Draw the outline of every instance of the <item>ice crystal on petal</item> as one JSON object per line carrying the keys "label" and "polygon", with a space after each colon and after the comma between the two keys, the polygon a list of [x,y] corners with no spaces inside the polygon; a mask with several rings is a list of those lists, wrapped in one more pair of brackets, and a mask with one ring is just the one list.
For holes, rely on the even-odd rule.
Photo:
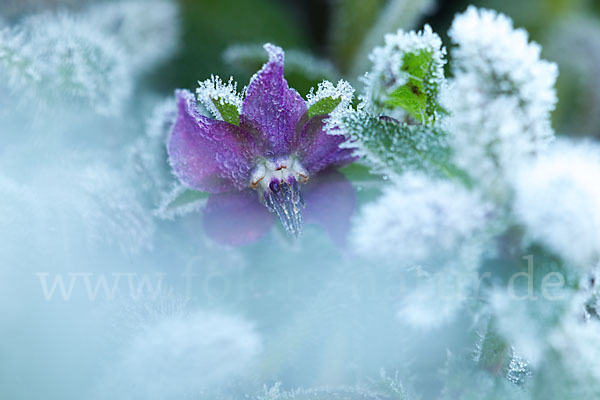
{"label": "ice crystal on petal", "polygon": [[529,43],[527,33],[521,29],[514,29],[510,19],[493,11],[469,7],[466,12],[457,16],[449,32],[452,41],[458,45],[452,52],[454,78],[444,96],[444,104],[452,114],[449,123],[452,134],[456,163],[489,188],[501,186],[516,164],[542,150],[554,136],[550,124],[550,114],[556,102],[554,84],[557,77],[557,68],[555,64],[540,59],[540,46],[535,43]]}
{"label": "ice crystal on petal", "polygon": [[556,143],[547,154],[531,164],[523,165],[516,179],[515,188],[515,212],[525,224],[530,239],[539,240],[562,256],[567,261],[572,262],[587,270],[596,265],[600,257],[600,187],[597,182],[600,175],[600,156],[598,146],[587,143],[577,145],[564,141]]}

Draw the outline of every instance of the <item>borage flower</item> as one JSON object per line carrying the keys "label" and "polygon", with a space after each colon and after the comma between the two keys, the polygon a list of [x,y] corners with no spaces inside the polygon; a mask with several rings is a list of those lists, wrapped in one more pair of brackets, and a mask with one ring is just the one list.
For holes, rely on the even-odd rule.
{"label": "borage flower", "polygon": [[284,54],[281,48],[267,43],[265,47],[270,59],[251,79],[243,100],[232,81],[225,85],[216,77],[201,83],[197,91],[199,99],[215,119],[208,118],[199,113],[194,95],[186,90],[177,90],[178,114],[168,144],[170,162],[177,177],[185,185],[194,189],[211,193],[205,212],[205,222],[208,231],[220,241],[236,244],[245,243],[260,236],[271,227],[274,218],[266,210],[277,215],[286,231],[295,237],[302,231],[302,209],[306,205],[300,188],[306,184],[307,218],[320,223],[330,232],[348,227],[355,200],[353,190],[349,182],[333,169],[347,164],[355,160],[352,149],[339,147],[346,141],[345,137],[325,128],[325,122],[331,112],[348,108],[354,92],[348,83],[341,80],[335,88],[330,82],[323,82],[315,93],[309,93],[307,102],[293,89],[289,88],[283,74]]}

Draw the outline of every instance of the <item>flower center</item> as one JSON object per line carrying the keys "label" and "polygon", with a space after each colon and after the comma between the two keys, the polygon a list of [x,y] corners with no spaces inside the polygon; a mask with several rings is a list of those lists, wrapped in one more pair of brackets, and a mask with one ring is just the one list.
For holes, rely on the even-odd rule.
{"label": "flower center", "polygon": [[300,189],[300,184],[308,182],[308,173],[294,156],[271,159],[261,159],[257,164],[251,176],[250,187],[258,191],[260,201],[272,212],[277,214],[287,232],[295,236],[300,235],[302,228],[302,219],[301,210],[304,206],[304,202]]}

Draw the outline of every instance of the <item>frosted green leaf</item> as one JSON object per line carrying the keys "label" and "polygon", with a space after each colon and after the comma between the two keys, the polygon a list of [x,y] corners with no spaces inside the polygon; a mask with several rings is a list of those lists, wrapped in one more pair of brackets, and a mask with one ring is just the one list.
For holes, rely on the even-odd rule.
{"label": "frosted green leaf", "polygon": [[348,107],[352,101],[354,92],[354,90],[350,84],[341,79],[335,87],[330,81],[325,81],[319,84],[316,94],[313,88],[307,96],[307,105],[309,118],[318,115],[323,115],[332,113],[337,109],[344,109]]}
{"label": "frosted green leaf", "polygon": [[386,35],[384,46],[375,48],[369,58],[373,63],[373,68],[366,76],[365,80],[366,86],[363,98],[369,110],[376,115],[382,113],[403,119],[408,116],[418,123],[431,124],[438,119],[438,114],[444,112],[438,101],[439,92],[445,83],[443,68],[446,61],[444,57],[446,52],[442,45],[441,40],[427,24],[422,32],[406,32],[400,31],[393,35]]}
{"label": "frosted green leaf", "polygon": [[173,219],[174,217],[184,215],[188,213],[196,211],[205,205],[209,195],[208,193],[189,189],[178,185],[172,189],[170,193],[167,193],[161,201],[160,205],[154,212],[155,216],[161,219]]}
{"label": "frosted green leaf", "polygon": [[230,103],[223,102],[213,99],[212,101],[214,105],[218,110],[223,120],[227,122],[235,125],[239,125],[239,112],[236,106]]}
{"label": "frosted green leaf", "polygon": [[435,117],[436,113],[442,110],[437,101],[436,97],[439,88],[434,85],[428,84],[429,77],[433,74],[432,67],[434,66],[433,55],[431,51],[422,50],[414,53],[408,53],[404,55],[402,70],[409,74],[408,81],[390,94],[386,102],[386,106],[393,107],[401,107],[418,120],[428,120]]}
{"label": "frosted green leaf", "polygon": [[239,113],[242,103],[242,98],[237,92],[237,85],[231,77],[226,85],[218,76],[213,75],[211,78],[199,83],[199,86],[196,91],[199,100],[204,106],[214,117],[235,125],[239,125]]}
{"label": "frosted green leaf", "polygon": [[310,119],[314,116],[327,114],[334,110],[341,102],[341,98],[333,99],[335,98],[327,97],[318,101],[308,109],[308,115]]}
{"label": "frosted green leaf", "polygon": [[450,152],[447,142],[447,134],[443,129],[424,125],[411,125],[386,117],[373,117],[363,111],[353,112],[335,113],[328,124],[328,129],[339,129],[353,140],[348,142],[354,147],[358,146],[357,154],[361,156],[363,161],[373,168],[373,172],[388,175],[397,176],[406,171],[419,170],[452,177],[464,181],[465,175],[450,163]]}

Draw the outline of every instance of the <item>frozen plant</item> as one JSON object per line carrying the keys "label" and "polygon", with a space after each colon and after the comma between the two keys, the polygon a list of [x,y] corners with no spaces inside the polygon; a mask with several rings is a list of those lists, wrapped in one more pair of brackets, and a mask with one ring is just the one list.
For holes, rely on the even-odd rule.
{"label": "frozen plant", "polygon": [[[540,45],[528,41],[526,30],[513,28],[512,21],[507,17],[492,11],[469,7],[466,12],[456,17],[448,34],[456,46],[451,51],[453,61],[451,67],[454,75],[445,94],[445,103],[451,114],[448,122],[455,163],[491,191],[503,192],[503,186],[519,164],[541,152],[553,138],[554,134],[550,124],[550,114],[556,103],[555,83],[557,76],[557,68],[555,64],[540,59]],[[502,196],[498,192],[491,195]]]}
{"label": "frozen plant", "polygon": [[385,36],[385,45],[381,47],[376,47],[369,57],[373,64],[373,68],[366,76],[364,102],[374,114],[386,113],[386,115],[398,118],[404,118],[405,114],[422,123],[431,123],[436,120],[441,109],[437,101],[437,96],[445,81],[444,74],[445,56],[446,52],[438,35],[433,32],[430,26],[426,25],[421,32],[408,32],[398,31],[395,35],[389,34]]}
{"label": "frozen plant", "polygon": [[[222,242],[232,241],[238,243],[254,239],[270,229],[269,220],[257,210],[256,204],[263,203],[270,212],[278,216],[288,234],[298,236],[302,230],[302,210],[305,205],[301,187],[319,182],[316,178],[323,169],[345,166],[355,159],[351,149],[339,147],[346,139],[345,135],[326,132],[324,121],[330,112],[347,105],[352,97],[352,90],[342,80],[335,89],[329,84],[322,84],[316,94],[310,96],[307,103],[298,92],[290,88],[284,77],[284,51],[273,44],[265,44],[270,59],[251,79],[243,100],[236,94],[236,87],[231,81],[226,85],[215,77],[199,84],[198,97],[217,119],[212,119],[200,114],[193,94],[186,90],[176,91],[178,114],[168,142],[169,161],[177,178],[188,188],[211,193],[206,212],[217,216],[215,236]],[[230,210],[229,214],[242,212],[247,215],[256,215],[248,223],[246,237],[228,239],[228,232],[223,231],[223,217],[228,214],[226,207]],[[242,232],[236,218],[233,229]]]}

